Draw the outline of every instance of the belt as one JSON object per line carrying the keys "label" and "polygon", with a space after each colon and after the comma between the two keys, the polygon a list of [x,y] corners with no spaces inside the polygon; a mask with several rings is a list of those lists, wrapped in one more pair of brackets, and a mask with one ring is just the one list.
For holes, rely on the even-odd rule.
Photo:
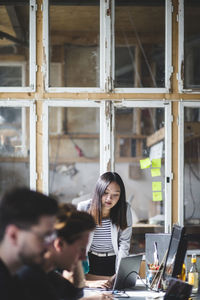
{"label": "belt", "polygon": [[109,252],[103,253],[92,251],[90,251],[91,254],[101,257],[113,256],[116,255],[115,252]]}

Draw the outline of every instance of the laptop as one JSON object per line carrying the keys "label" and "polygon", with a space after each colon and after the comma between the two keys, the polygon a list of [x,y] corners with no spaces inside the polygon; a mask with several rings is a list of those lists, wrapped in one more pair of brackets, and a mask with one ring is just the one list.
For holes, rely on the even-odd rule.
{"label": "laptop", "polygon": [[143,254],[132,254],[134,255],[130,255],[121,259],[120,263],[115,279],[112,290],[114,291],[118,291],[123,290],[127,288],[134,288],[136,284],[137,277],[139,273],[140,265],[142,260]]}

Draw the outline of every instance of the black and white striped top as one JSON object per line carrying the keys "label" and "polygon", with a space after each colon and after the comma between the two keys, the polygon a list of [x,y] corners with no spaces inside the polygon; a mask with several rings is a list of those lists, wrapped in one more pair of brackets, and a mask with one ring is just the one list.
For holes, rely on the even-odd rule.
{"label": "black and white striped top", "polygon": [[102,226],[99,226],[97,225],[95,230],[94,233],[92,244],[90,248],[90,251],[100,252],[101,253],[110,252],[114,252],[114,251],[111,238],[111,220],[109,219],[102,219]]}

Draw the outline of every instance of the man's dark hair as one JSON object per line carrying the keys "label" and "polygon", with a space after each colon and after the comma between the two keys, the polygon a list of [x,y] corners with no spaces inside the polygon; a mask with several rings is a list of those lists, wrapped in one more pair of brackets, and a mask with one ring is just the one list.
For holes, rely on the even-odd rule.
{"label": "man's dark hair", "polygon": [[3,239],[7,225],[13,224],[22,229],[28,229],[32,226],[38,223],[40,217],[45,216],[52,216],[57,214],[58,210],[58,205],[57,201],[53,198],[36,191],[31,190],[27,188],[16,188],[12,190],[5,193],[0,202],[0,241]]}
{"label": "man's dark hair", "polygon": [[59,208],[59,212],[57,216],[57,221],[55,225],[55,228],[57,232],[57,236],[62,237],[68,244],[72,244],[73,243],[80,238],[83,232],[88,231],[92,231],[94,230],[96,226],[95,222],[93,218],[89,213],[82,211],[77,211],[76,207],[70,203],[64,203],[66,204],[61,204]]}

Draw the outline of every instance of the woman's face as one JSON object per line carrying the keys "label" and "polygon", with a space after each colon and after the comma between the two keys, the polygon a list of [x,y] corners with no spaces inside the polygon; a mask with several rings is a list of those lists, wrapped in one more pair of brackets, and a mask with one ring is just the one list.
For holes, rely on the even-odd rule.
{"label": "woman's face", "polygon": [[105,210],[109,210],[115,206],[119,200],[121,191],[120,190],[120,186],[115,182],[111,182],[106,189],[102,197],[102,209]]}

